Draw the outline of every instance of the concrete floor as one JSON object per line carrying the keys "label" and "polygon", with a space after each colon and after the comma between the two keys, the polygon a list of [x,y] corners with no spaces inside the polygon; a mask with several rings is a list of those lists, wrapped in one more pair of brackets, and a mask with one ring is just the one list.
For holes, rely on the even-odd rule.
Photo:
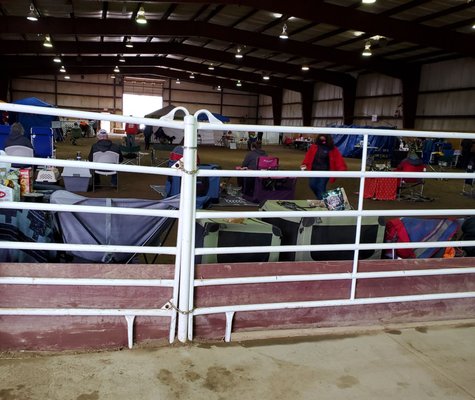
{"label": "concrete floor", "polygon": [[50,399],[98,400],[119,399],[183,399],[210,400],[257,399],[261,400],[314,399],[418,399],[475,399],[475,320],[443,324],[393,328],[384,330],[372,329],[357,332],[341,331],[319,331],[317,335],[302,337],[288,337],[284,339],[242,340],[228,344],[205,344],[179,345],[118,351],[72,354],[0,353],[0,400]]}

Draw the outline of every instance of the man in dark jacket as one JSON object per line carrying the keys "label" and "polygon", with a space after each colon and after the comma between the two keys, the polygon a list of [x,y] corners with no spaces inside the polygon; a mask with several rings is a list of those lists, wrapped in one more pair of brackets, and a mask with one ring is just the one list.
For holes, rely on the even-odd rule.
{"label": "man in dark jacket", "polygon": [[33,149],[32,143],[28,138],[24,136],[24,129],[21,123],[17,123],[12,124],[10,129],[10,133],[5,142],[5,147],[14,146],[24,146]]}
{"label": "man in dark jacket", "polygon": [[[93,161],[93,153],[100,152],[111,151],[119,154],[119,163],[123,163],[123,156],[119,145],[115,143],[108,139],[108,134],[105,129],[101,129],[97,134],[98,141],[91,146],[90,152],[88,158],[89,161]],[[117,185],[117,174],[111,176],[111,185]],[[100,175],[94,173],[95,184],[98,185],[100,184]]]}

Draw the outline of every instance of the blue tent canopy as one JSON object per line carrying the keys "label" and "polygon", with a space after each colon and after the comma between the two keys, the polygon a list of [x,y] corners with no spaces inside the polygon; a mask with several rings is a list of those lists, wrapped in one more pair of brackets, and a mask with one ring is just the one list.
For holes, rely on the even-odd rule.
{"label": "blue tent canopy", "polygon": [[[222,122],[230,122],[230,118],[229,118],[218,113],[212,113],[212,115]],[[208,117],[206,113],[200,113],[198,116],[198,121],[208,121]]]}
{"label": "blue tent canopy", "polygon": [[[20,122],[23,126],[25,131],[25,136],[30,138],[31,127],[52,127],[52,121],[57,120],[57,116],[44,115],[25,113],[9,113],[10,123],[16,122]],[[54,106],[39,99],[34,97],[29,97],[12,102],[15,104],[35,106],[42,107],[54,107]]]}
{"label": "blue tent canopy", "polygon": [[[358,146],[363,139],[363,135],[352,135],[341,134],[332,136],[335,144],[344,157],[360,158],[362,154],[362,148]],[[378,136],[368,135],[368,146],[373,149],[368,149],[368,153],[370,154],[374,152],[391,154],[394,148],[396,140],[396,137],[390,136]],[[340,128],[357,128],[380,129],[397,129],[392,126],[388,127],[360,126],[349,125],[351,126],[337,126]]]}

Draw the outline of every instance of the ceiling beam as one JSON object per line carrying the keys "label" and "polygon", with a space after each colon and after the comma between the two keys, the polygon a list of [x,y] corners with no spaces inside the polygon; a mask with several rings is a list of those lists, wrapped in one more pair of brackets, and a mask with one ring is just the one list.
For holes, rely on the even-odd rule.
{"label": "ceiling beam", "polygon": [[[439,28],[427,26],[392,18],[382,15],[330,4],[322,1],[307,1],[291,2],[287,0],[259,0],[258,7],[272,12],[291,15],[306,20],[330,24],[352,30],[356,30],[377,35],[381,35],[398,40],[457,52],[463,55],[475,56],[475,46],[473,46],[473,36]],[[212,0],[207,3],[218,3],[223,4],[256,7],[256,0]],[[179,0],[174,3],[196,3],[196,0]],[[468,8],[474,5],[467,2],[463,8]]]}
{"label": "ceiling beam", "polygon": [[[29,24],[25,18],[17,17],[0,17],[0,33],[7,34],[15,33],[36,34],[49,34],[55,42],[55,35],[69,35],[73,33],[77,35],[107,36],[108,35],[155,36],[175,38],[180,37],[192,37],[197,36],[264,49],[275,52],[297,55],[310,60],[335,62],[344,65],[351,65],[385,74],[395,75],[405,68],[403,64],[387,61],[377,57],[365,58],[361,56],[360,52],[352,52],[291,40],[282,40],[276,37],[198,21],[151,21],[145,26],[138,26],[134,21],[115,19],[102,20],[91,18],[77,18],[73,20],[47,17],[40,19],[36,24]],[[474,55],[475,50],[471,49]]]}
{"label": "ceiling beam", "polygon": [[[41,41],[32,42],[14,41],[2,41],[0,47],[0,54],[7,55],[15,55],[21,47],[23,53],[33,55],[41,55],[51,59],[55,54],[77,56],[91,54],[113,55],[122,54],[159,55],[178,54],[189,57],[193,57],[232,65],[252,68],[264,71],[290,75],[301,79],[321,81],[341,87],[355,80],[351,75],[312,68],[308,71],[302,71],[300,65],[282,63],[269,60],[264,60],[256,57],[246,56],[242,60],[237,60],[232,53],[189,45],[167,42],[134,43],[134,47],[130,49],[125,47],[123,42],[86,42],[54,41],[54,50],[48,49],[43,46]],[[10,58],[7,63],[12,63],[14,58]]]}

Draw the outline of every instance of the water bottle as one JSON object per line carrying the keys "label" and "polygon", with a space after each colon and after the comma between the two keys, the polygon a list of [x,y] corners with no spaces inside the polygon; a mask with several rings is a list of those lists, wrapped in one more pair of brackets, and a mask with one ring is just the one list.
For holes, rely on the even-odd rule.
{"label": "water bottle", "polygon": [[76,161],[77,159],[78,161],[82,159],[81,154],[80,150],[79,152],[78,150],[76,157]]}

